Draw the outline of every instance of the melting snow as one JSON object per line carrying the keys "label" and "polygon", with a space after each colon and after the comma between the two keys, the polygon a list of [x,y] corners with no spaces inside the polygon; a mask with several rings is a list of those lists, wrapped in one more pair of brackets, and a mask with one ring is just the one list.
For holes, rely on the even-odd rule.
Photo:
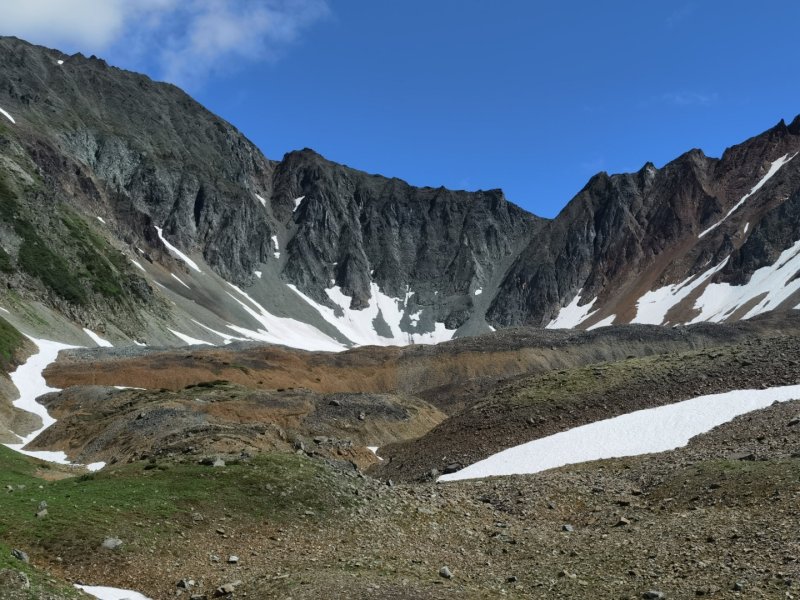
{"label": "melting snow", "polygon": [[138,592],[128,590],[102,586],[88,586],[75,584],[76,588],[81,590],[90,595],[101,600],[151,600]]}
{"label": "melting snow", "polygon": [[255,272],[254,270],[254,275],[260,279],[262,278],[262,271],[256,270]]}
{"label": "melting snow", "polygon": [[58,61],[57,59],[57,64],[60,66],[64,64],[64,60],[59,59]]}
{"label": "melting snow", "polygon": [[550,329],[574,328],[594,313],[590,310],[598,298],[595,298],[590,302],[582,306],[577,306],[581,298],[582,289],[580,289],[572,301],[566,306],[560,309],[557,315],[545,328]]}
{"label": "melting snow", "polygon": [[145,272],[146,272],[145,268],[137,261],[133,259],[131,259],[131,261],[136,267]]}
{"label": "melting snow", "polygon": [[749,222],[747,223],[746,223],[744,228],[743,233],[746,234],[749,228],[750,224]]}
{"label": "melting snow", "polygon": [[371,451],[380,461],[383,461],[384,459],[377,455],[379,448],[378,446],[367,446],[367,449]]}
{"label": "melting snow", "polygon": [[770,406],[774,402],[783,402],[800,398],[800,384],[759,390],[740,390],[698,397],[672,404],[638,411],[578,427],[507,449],[452,474],[440,476],[439,481],[448,481],[517,474],[531,474],[566,465],[595,460],[667,451],[686,445],[692,437],[706,432],[743,414]]}
{"label": "melting snow", "polygon": [[184,261],[189,267],[199,273],[203,273],[202,272],[198,265],[186,255],[166,240],[163,235],[163,229],[156,226],[155,228],[160,239],[164,244],[170,253]]}
{"label": "melting snow", "polygon": [[172,273],[171,272],[171,277],[178,281],[179,283],[188,289],[191,289],[189,285],[188,285],[183,281],[176,275]]}
{"label": "melting snow", "polygon": [[1,108],[0,109],[0,114],[2,114],[3,115],[13,123],[15,124],[16,123],[14,119],[8,112]]}
{"label": "melting snow", "polygon": [[616,319],[616,315],[611,315],[599,321],[593,325],[587,328],[587,332],[588,331],[598,328],[612,325],[615,319]]}
{"label": "melting snow", "polygon": [[747,319],[775,308],[800,289],[800,278],[795,278],[800,268],[800,240],[782,253],[774,264],[760,268],[753,273],[747,284],[737,286],[726,283],[715,283],[709,284],[695,303],[695,308],[702,312],[690,322],[708,321],[717,322],[724,320],[740,307],[757,298],[761,297],[760,301],[741,318]]}
{"label": "melting snow", "polygon": [[211,343],[191,337],[187,335],[172,329],[168,329],[171,333],[183,341],[186,345],[213,345]]}
{"label": "melting snow", "polygon": [[474,295],[477,296],[481,294],[482,294],[482,289],[479,288],[474,291]]}
{"label": "melting snow", "polygon": [[718,265],[697,276],[692,276],[680,283],[666,286],[646,293],[637,301],[637,315],[630,323],[661,325],[664,321],[665,317],[669,310],[681,302],[727,264],[728,257]]}
{"label": "melting snow", "polygon": [[724,217],[704,231],[700,233],[698,237],[701,238],[720,225],[737,210],[743,205],[745,201],[761,189],[766,183],[770,179],[786,164],[792,160],[798,153],[794,153],[791,157],[787,154],[773,162],[768,171],[760,181],[744,196],[732,207]]}
{"label": "melting snow", "polygon": [[273,235],[271,238],[273,244],[274,252],[274,254],[273,252],[275,259],[280,258],[279,245],[278,239],[277,235]]}
{"label": "melting snow", "polygon": [[256,197],[262,205],[262,206],[266,207],[267,202],[266,201],[263,197],[257,194],[255,194]]}
{"label": "melting snow", "polygon": [[[63,451],[35,451],[23,450],[24,446],[33,440],[44,430],[56,422],[49,414],[46,408],[37,402],[37,398],[45,394],[59,391],[58,389],[49,387],[42,375],[43,370],[56,359],[60,350],[76,347],[56,342],[28,337],[38,348],[38,352],[30,357],[10,375],[10,379],[19,392],[20,397],[12,403],[14,407],[34,414],[40,417],[42,422],[41,428],[27,435],[18,444],[4,444],[9,448],[20,453],[46,461],[68,465],[72,464]],[[95,471],[102,467],[101,463],[93,463],[88,467]]]}
{"label": "melting snow", "polygon": [[341,351],[345,349],[342,345],[311,325],[290,318],[280,317],[273,315],[241,289],[229,283],[230,287],[237,292],[240,298],[232,294],[228,293],[247,313],[264,327],[256,331],[230,324],[228,328],[250,339],[308,350]]}
{"label": "melting snow", "polygon": [[114,347],[111,343],[106,340],[102,338],[97,334],[87,328],[83,328],[83,331],[100,347]]}
{"label": "melting snow", "polygon": [[293,200],[294,204],[293,212],[297,210],[302,202],[304,200],[305,196],[301,196],[301,197],[296,198]]}
{"label": "melting snow", "polygon": [[[434,344],[451,340],[456,331],[447,329],[443,323],[434,323],[434,331],[425,333],[408,333],[400,329],[400,323],[406,310],[407,301],[414,293],[407,290],[405,300],[390,297],[382,293],[377,284],[373,282],[370,287],[371,297],[367,308],[360,310],[350,309],[351,298],[342,292],[340,285],[325,290],[332,302],[338,306],[343,313],[341,317],[336,315],[336,311],[326,306],[319,304],[301,292],[293,284],[288,286],[319,312],[322,317],[336,328],[351,341],[358,345],[398,345],[419,343],[424,344]],[[383,337],[376,332],[374,323],[380,314],[391,332],[392,337]]]}

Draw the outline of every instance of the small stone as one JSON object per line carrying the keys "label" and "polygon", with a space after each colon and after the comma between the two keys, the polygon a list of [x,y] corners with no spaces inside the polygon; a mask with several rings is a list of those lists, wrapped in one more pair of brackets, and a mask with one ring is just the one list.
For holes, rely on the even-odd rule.
{"label": "small stone", "polygon": [[225,596],[233,594],[236,588],[236,587],[240,586],[242,582],[237,580],[237,581],[232,582],[224,584],[217,588],[216,593],[217,596]]}
{"label": "small stone", "polygon": [[572,532],[574,531],[574,527],[572,525],[568,524],[564,524],[562,527],[562,531],[567,532]]}
{"label": "small stone", "polygon": [[230,564],[238,564],[239,560],[239,557],[235,555],[230,555],[228,558],[227,562]]}
{"label": "small stone", "polygon": [[440,568],[439,573],[440,577],[447,579],[452,579],[453,575],[451,571],[447,566],[442,566],[444,567]]}
{"label": "small stone", "polygon": [[786,425],[791,427],[800,424],[800,415],[798,415],[791,419]]}
{"label": "small stone", "polygon": [[35,514],[36,518],[41,519],[47,516],[48,512],[47,508],[45,508],[40,510]]}
{"label": "small stone", "polygon": [[358,416],[358,420],[363,421],[366,419],[366,415],[364,412],[360,412]]}
{"label": "small stone", "polygon": [[195,586],[195,581],[193,580],[182,579],[177,582],[176,586],[180,589],[188,589]]}
{"label": "small stone", "polygon": [[43,500],[43,501],[40,502],[38,507],[38,511],[42,511],[47,509],[49,507],[48,506],[47,502]]}
{"label": "small stone", "polygon": [[621,517],[615,525],[615,527],[621,527],[626,526],[630,524],[630,520],[624,517]]}
{"label": "small stone", "polygon": [[216,458],[212,464],[212,466],[218,468],[227,466],[224,460],[220,458]]}
{"label": "small stone", "polygon": [[329,440],[327,437],[323,436],[317,436],[313,438],[313,441],[317,444],[323,444],[328,442]]}
{"label": "small stone", "polygon": [[667,597],[663,592],[654,590],[643,592],[642,596],[643,600],[662,600]]}
{"label": "small stone", "polygon": [[123,541],[118,538],[112,537],[108,537],[102,542],[102,547],[109,550],[115,550],[123,545]]}
{"label": "small stone", "polygon": [[732,590],[735,591],[739,592],[744,590],[744,586],[743,582],[738,581],[733,584]]}
{"label": "small stone", "polygon": [[518,580],[519,579],[515,576],[508,576],[506,580],[507,583],[516,583]]}
{"label": "small stone", "polygon": [[13,557],[25,563],[29,563],[29,558],[28,554],[23,551],[16,549],[12,549],[11,553]]}
{"label": "small stone", "polygon": [[555,502],[549,501],[547,503],[547,508],[551,510],[555,510],[556,508],[556,504],[554,503]]}
{"label": "small stone", "polygon": [[329,405],[335,407],[339,407],[341,406],[341,402],[337,400],[334,399],[329,401]]}
{"label": "small stone", "polygon": [[444,467],[443,472],[445,474],[451,474],[456,472],[460,470],[461,468],[461,464],[457,463],[451,463]]}

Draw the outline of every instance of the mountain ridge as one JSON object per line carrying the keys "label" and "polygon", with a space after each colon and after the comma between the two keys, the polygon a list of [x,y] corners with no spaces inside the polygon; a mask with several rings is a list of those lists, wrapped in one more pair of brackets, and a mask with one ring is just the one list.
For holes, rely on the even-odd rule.
{"label": "mountain ridge", "polygon": [[[15,120],[5,119],[0,131],[0,173],[17,208],[6,215],[33,224],[28,239],[7,222],[0,234],[11,271],[3,276],[16,298],[1,297],[19,326],[55,330],[66,341],[86,343],[84,329],[97,330],[115,343],[224,343],[241,338],[325,349],[365,344],[424,344],[516,325],[586,327],[627,322],[678,323],[695,319],[734,319],[800,303],[790,274],[786,278],[775,263],[800,237],[800,116],[726,149],[719,159],[694,148],[658,169],[650,162],[634,173],[596,173],[554,219],[542,219],[506,200],[501,189],[469,191],[409,186],[404,180],[371,174],[332,162],[308,148],[269,159],[238,130],[174,87],[108,65],[102,59],[63,55],[13,38],[0,38],[0,53],[8,67],[0,74],[0,105]],[[761,289],[713,312],[705,292],[723,285],[727,295],[748,294],[752,273],[773,266],[774,292],[768,301]],[[49,252],[50,269],[24,269],[19,250]],[[55,219],[40,213],[44,202],[54,210]]]}

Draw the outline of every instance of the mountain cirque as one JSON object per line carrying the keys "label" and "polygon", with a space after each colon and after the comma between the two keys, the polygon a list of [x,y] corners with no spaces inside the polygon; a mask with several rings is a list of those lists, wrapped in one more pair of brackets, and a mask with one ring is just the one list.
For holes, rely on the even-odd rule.
{"label": "mountain cirque", "polygon": [[778,125],[712,159],[694,149],[659,169],[648,163],[638,173],[594,176],[554,220],[539,219],[508,202],[500,190],[468,192],[419,187],[333,163],[308,149],[287,154],[280,162],[267,159],[239,132],[175,88],[80,55],[68,56],[11,38],[0,38],[0,105],[9,115],[0,126],[2,215],[0,275],[6,285],[0,300],[16,324],[41,333],[57,331],[61,338],[83,346],[92,343],[84,327],[118,344],[178,345],[192,341],[219,344],[238,339],[287,344],[312,350],[342,349],[351,345],[429,343],[516,325],[583,327],[613,323],[677,323],[695,320],[733,320],[800,303],[795,279],[800,197],[800,119]]}
{"label": "mountain cirque", "polygon": [[52,390],[38,399],[57,420],[25,448],[57,461],[44,462],[0,448],[0,596],[11,599],[84,597],[71,584],[81,582],[138,590],[152,598],[586,598],[793,598],[800,573],[796,510],[800,489],[800,398],[742,415],[668,452],[561,466],[538,474],[446,483],[434,480],[507,448],[611,417],[720,392],[799,383],[800,285],[800,118],[779,125],[712,158],[694,149],[659,169],[648,163],[638,173],[594,176],[554,220],[539,219],[507,201],[500,190],[472,192],[422,188],[334,163],[307,149],[270,161],[239,132],[176,88],[77,54],[70,57],[11,38],[0,38],[0,434],[7,443],[39,429],[39,417],[11,405],[18,393],[33,402],[23,380],[16,391],[6,375],[37,353],[37,338],[73,344],[41,373]]}

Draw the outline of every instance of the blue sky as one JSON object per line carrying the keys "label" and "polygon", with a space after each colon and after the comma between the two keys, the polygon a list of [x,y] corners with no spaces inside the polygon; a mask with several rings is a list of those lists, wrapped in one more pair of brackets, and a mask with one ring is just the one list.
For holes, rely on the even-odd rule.
{"label": "blue sky", "polygon": [[659,166],[695,146],[716,157],[728,146],[800,113],[800,80],[795,73],[800,3],[788,1],[569,2],[446,0],[365,1],[347,0],[74,0],[68,14],[58,14],[58,0],[27,0],[4,16],[0,31],[71,51],[102,55],[111,63],[178,83],[209,108],[236,125],[271,158],[279,159],[288,150],[310,147],[335,161],[371,172],[400,177],[414,184],[475,190],[502,187],[510,200],[539,215],[554,216],[596,171],[635,171],[649,160]]}

